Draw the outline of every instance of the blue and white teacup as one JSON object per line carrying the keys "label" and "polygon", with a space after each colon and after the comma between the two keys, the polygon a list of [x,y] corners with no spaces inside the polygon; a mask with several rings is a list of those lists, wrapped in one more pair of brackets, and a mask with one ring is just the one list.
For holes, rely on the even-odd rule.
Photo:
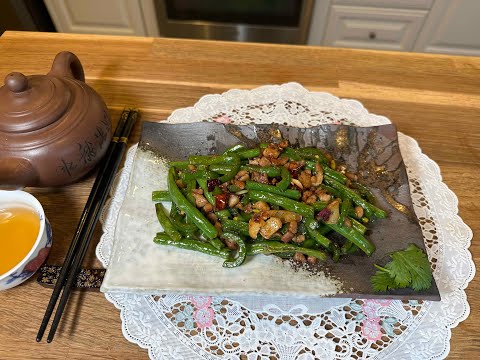
{"label": "blue and white teacup", "polygon": [[38,214],[40,222],[39,232],[35,241],[28,254],[17,264],[11,269],[0,276],[0,291],[14,287],[20,284],[32,276],[42,265],[48,257],[52,243],[52,234],[51,227],[45,216],[43,208],[39,201],[33,196],[26,192],[18,190],[12,191],[4,190],[0,190],[0,207],[7,205],[15,204],[24,205],[34,209]]}

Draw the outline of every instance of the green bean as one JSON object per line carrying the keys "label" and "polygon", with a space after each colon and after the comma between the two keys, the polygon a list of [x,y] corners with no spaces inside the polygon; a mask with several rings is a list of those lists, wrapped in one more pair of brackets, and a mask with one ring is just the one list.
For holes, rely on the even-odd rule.
{"label": "green bean", "polygon": [[361,233],[362,235],[365,234],[365,233],[367,229],[364,225],[357,220],[351,217],[349,217],[350,220],[352,224],[352,228]]}
{"label": "green bean", "polygon": [[376,198],[368,187],[362,184],[357,182],[353,182],[352,185],[353,188],[357,189],[362,197],[366,198],[368,202],[372,203],[375,202]]}
{"label": "green bean", "polygon": [[246,245],[243,239],[238,235],[234,233],[226,232],[224,232],[222,236],[226,239],[232,241],[234,241],[238,246],[237,256],[233,259],[228,259],[223,263],[223,267],[225,267],[230,268],[239,266],[245,261],[246,255]]}
{"label": "green bean", "polygon": [[327,185],[331,186],[338,190],[343,197],[348,198],[354,202],[355,204],[364,208],[367,216],[370,217],[372,214],[378,218],[385,218],[387,215],[385,211],[369,203],[351,189],[335,180],[327,176],[323,178]]}
{"label": "green bean", "polygon": [[180,248],[201,252],[206,254],[220,257],[226,259],[229,257],[230,253],[227,249],[217,249],[210,244],[205,242],[197,241],[199,240],[187,239],[183,238],[179,240],[172,240],[169,236],[164,233],[157,233],[153,241],[158,244],[165,245],[174,246]]}
{"label": "green bean", "polygon": [[265,254],[269,254],[289,252],[298,252],[310,256],[314,257],[322,261],[327,261],[327,255],[323,251],[319,250],[302,247],[287,243],[279,242],[269,240],[271,241],[257,241],[253,243],[246,244],[247,251],[247,255]]}
{"label": "green bean", "polygon": [[260,154],[260,149],[258,148],[254,148],[252,149],[246,150],[238,153],[238,155],[242,160],[250,158],[258,157]]}
{"label": "green bean", "polygon": [[221,238],[215,237],[217,238],[209,239],[208,240],[208,241],[213,247],[217,249],[221,249],[225,248],[225,244],[219,239]]}
{"label": "green bean", "polygon": [[318,244],[316,240],[312,238],[307,238],[306,240],[301,243],[301,246],[305,248],[314,249],[318,247]]}
{"label": "green bean", "polygon": [[197,226],[194,224],[187,224],[182,221],[186,218],[180,215],[178,207],[172,202],[171,206],[170,215],[170,219],[175,227],[180,233],[186,237],[196,236],[195,235],[195,234],[198,230]]}
{"label": "green bean", "polygon": [[329,227],[324,224],[318,223],[317,226],[317,230],[321,235],[325,235],[331,231],[333,230],[329,228]]}
{"label": "green bean", "polygon": [[177,186],[175,182],[175,170],[170,167],[168,175],[168,186],[169,192],[173,202],[187,215],[208,238],[213,238],[218,236],[218,232],[216,228],[207,220],[197,208],[188,201]]}
{"label": "green bean", "polygon": [[315,211],[320,211],[324,209],[328,204],[328,202],[316,201],[318,202],[313,203],[312,206],[313,207]]}
{"label": "green bean", "polygon": [[239,216],[240,220],[247,222],[250,220],[253,215],[253,213],[251,213],[239,212],[238,218]]}
{"label": "green bean", "polygon": [[302,156],[299,155],[295,149],[288,147],[283,150],[282,155],[287,156],[289,159],[293,160],[298,161],[302,159]]}
{"label": "green bean", "polygon": [[283,167],[282,166],[281,173],[282,180],[276,184],[276,187],[280,189],[281,190],[286,190],[290,184],[291,180],[291,175],[287,168]]}
{"label": "green bean", "polygon": [[335,197],[340,198],[342,197],[340,191],[330,186],[323,184],[319,186],[321,187],[320,188],[327,191],[330,194]]}
{"label": "green bean", "polygon": [[171,200],[168,190],[163,190],[159,191],[153,191],[152,194],[152,201],[163,202],[170,202]]}
{"label": "green bean", "polygon": [[242,235],[249,236],[249,226],[247,222],[245,222],[238,220],[233,220],[225,219],[221,221],[223,231],[237,233]]}
{"label": "green bean", "polygon": [[314,212],[313,207],[286,197],[266,192],[260,191],[251,190],[249,193],[252,200],[263,201],[268,202],[266,203],[277,205],[287,210],[295,212],[305,217],[310,218],[314,218]]}
{"label": "green bean", "polygon": [[250,197],[248,192],[243,194],[242,199],[241,201],[242,205],[247,205],[250,201]]}
{"label": "green bean", "polygon": [[171,218],[171,220],[176,229],[184,236],[187,237],[195,236],[194,235],[198,230],[198,229],[195,224],[187,224],[183,223],[177,219],[173,218]]}
{"label": "green bean", "polygon": [[243,170],[251,172],[257,172],[264,173],[271,177],[277,177],[281,175],[281,169],[284,167],[274,166],[269,166],[249,165],[243,165],[245,166],[241,166],[241,170]]}
{"label": "green bean", "polygon": [[171,238],[176,241],[181,239],[181,235],[176,229],[174,225],[171,221],[170,219],[165,212],[166,210],[162,204],[160,203],[156,203],[155,206],[157,218],[160,224],[166,233]]}
{"label": "green bean", "polygon": [[229,164],[239,158],[236,154],[230,154],[228,155],[212,155],[200,156],[202,155],[197,156],[195,155],[189,156],[188,160],[190,164],[197,165],[204,165],[225,164]]}
{"label": "green bean", "polygon": [[229,210],[227,209],[223,209],[225,210],[220,210],[215,212],[215,213],[221,220],[228,219],[230,218],[231,214]]}
{"label": "green bean", "polygon": [[337,224],[342,225],[343,225],[345,220],[348,216],[348,213],[351,208],[351,201],[350,199],[346,199],[344,200],[343,200],[340,206],[340,215]]}
{"label": "green bean", "polygon": [[201,176],[197,176],[196,180],[200,187],[203,191],[203,194],[207,200],[211,205],[215,206],[215,197],[212,193],[208,191],[207,181],[205,177]]}
{"label": "green bean", "polygon": [[322,166],[324,173],[324,175],[329,177],[337,181],[342,184],[346,184],[347,178],[347,177],[340,172],[337,171],[332,169],[327,166],[323,165],[325,166]]}
{"label": "green bean", "polygon": [[209,169],[212,171],[222,174],[228,173],[234,170],[235,170],[235,166],[222,164],[214,164],[209,166]]}
{"label": "green bean", "polygon": [[187,184],[186,188],[185,195],[188,200],[194,205],[196,204],[195,198],[192,193],[192,190],[196,188],[196,182],[195,178],[191,178],[193,179],[187,181],[186,186]]}
{"label": "green bean", "polygon": [[309,147],[305,148],[302,148],[296,149],[297,154],[298,154],[303,157],[308,158],[313,158],[317,159],[321,162],[324,163],[328,163],[328,159],[326,157],[323,151],[317,148]]}
{"label": "green bean", "polygon": [[350,241],[348,239],[341,248],[341,253],[344,255],[352,254],[356,252],[358,249],[358,247]]}
{"label": "green bean", "polygon": [[[328,165],[324,164],[318,164],[322,167],[324,175],[329,176],[334,179],[343,184],[345,184],[347,180],[347,177],[340,172],[337,171],[330,168]],[[317,162],[311,161],[306,161],[305,165],[306,169],[310,169],[313,173],[316,173],[316,166]]]}
{"label": "green bean", "polygon": [[295,200],[299,200],[301,196],[300,192],[298,190],[294,189],[290,189],[282,190],[275,186],[256,182],[248,180],[247,180],[245,184],[246,189],[253,190],[262,191],[276,194],[290,198]]}
{"label": "green bean", "polygon": [[180,173],[179,171],[178,177],[184,181],[186,184],[189,181],[195,180],[195,174],[187,171],[181,171]]}
{"label": "green bean", "polygon": [[229,184],[228,189],[231,193],[235,193],[240,191],[243,190],[239,187],[235,185],[230,185]]}
{"label": "green bean", "polygon": [[240,166],[239,162],[231,171],[227,172],[222,176],[221,175],[220,180],[222,183],[227,182],[234,178],[237,173],[238,173]]}
{"label": "green bean", "polygon": [[352,228],[345,228],[347,227],[331,224],[325,224],[329,227],[353,243],[365,253],[369,256],[372,255],[376,248],[374,244],[367,239],[359,232]]}
{"label": "green bean", "polygon": [[317,223],[314,219],[308,218],[306,219],[305,220],[305,224],[307,232],[308,235],[315,240],[318,244],[327,249],[331,249],[332,247],[332,242],[327,238],[320,233],[317,229]]}
{"label": "green bean", "polygon": [[242,144],[238,144],[231,146],[224,151],[223,155],[229,155],[229,154],[242,152],[246,150],[244,145]]}

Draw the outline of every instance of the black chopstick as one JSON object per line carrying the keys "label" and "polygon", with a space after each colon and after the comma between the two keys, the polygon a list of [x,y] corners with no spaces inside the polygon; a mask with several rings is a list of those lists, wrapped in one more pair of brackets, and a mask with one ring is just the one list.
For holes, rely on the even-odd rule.
{"label": "black chopstick", "polygon": [[106,176],[108,176],[108,168],[115,150],[115,146],[118,142],[125,126],[127,122],[130,110],[124,110],[122,114],[115,130],[113,136],[106,153],[99,166],[99,170],[81,217],[66,256],[60,273],[48,304],[40,327],[37,336],[36,340],[41,341],[44,333],[54,309],[63,286],[71,268],[73,259],[77,252],[80,243],[80,239],[86,223],[92,210],[95,198],[99,189]]}
{"label": "black chopstick", "polygon": [[93,208],[87,223],[85,231],[82,235],[79,248],[72,265],[59,303],[47,338],[47,342],[52,342],[71,291],[76,280],[76,276],[84,259],[89,244],[102,209],[105,202],[119,166],[124,154],[129,136],[138,116],[138,111],[131,111],[117,143],[115,145],[111,159],[106,170],[106,175],[103,179],[98,190],[93,203]]}

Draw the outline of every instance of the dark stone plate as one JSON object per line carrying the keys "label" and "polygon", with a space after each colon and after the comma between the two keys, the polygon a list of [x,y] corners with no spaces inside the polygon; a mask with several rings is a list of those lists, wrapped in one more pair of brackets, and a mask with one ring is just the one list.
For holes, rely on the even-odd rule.
{"label": "dark stone plate", "polygon": [[335,297],[352,297],[398,299],[441,300],[435,281],[429,290],[418,292],[408,289],[379,293],[373,291],[369,279],[375,272],[374,263],[383,264],[390,260],[387,255],[391,252],[405,249],[410,242],[425,250],[422,232],[413,208],[406,171],[399,148],[396,129],[392,124],[373,127],[356,127],[340,125],[326,125],[309,128],[298,128],[279,125],[260,125],[238,126],[210,123],[172,124],[145,122],[143,126],[140,147],[172,160],[186,159],[190,155],[202,155],[220,153],[230,146],[239,143],[254,147],[260,142],[268,142],[274,137],[282,136],[295,146],[303,147],[314,146],[324,149],[331,153],[338,164],[345,163],[350,171],[358,174],[360,182],[368,185],[379,201],[376,205],[388,212],[388,218],[375,221],[369,225],[368,237],[378,248],[370,258],[363,254],[346,256],[338,263],[331,262],[320,265],[344,283],[344,293],[335,295]]}

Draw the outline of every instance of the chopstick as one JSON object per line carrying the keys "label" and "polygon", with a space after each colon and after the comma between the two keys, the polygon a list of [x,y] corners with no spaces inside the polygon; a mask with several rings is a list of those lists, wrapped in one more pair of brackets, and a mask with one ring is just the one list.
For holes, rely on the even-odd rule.
{"label": "chopstick", "polygon": [[70,293],[72,286],[76,280],[76,276],[83,260],[96,224],[119,165],[123,156],[129,136],[138,116],[138,111],[124,110],[114,133],[106,154],[100,166],[100,169],[91,191],[65,259],[62,269],[46,309],[36,340],[41,341],[63,286],[65,285],[60,303],[57,309],[47,341],[48,343],[52,341],[59,322]]}

